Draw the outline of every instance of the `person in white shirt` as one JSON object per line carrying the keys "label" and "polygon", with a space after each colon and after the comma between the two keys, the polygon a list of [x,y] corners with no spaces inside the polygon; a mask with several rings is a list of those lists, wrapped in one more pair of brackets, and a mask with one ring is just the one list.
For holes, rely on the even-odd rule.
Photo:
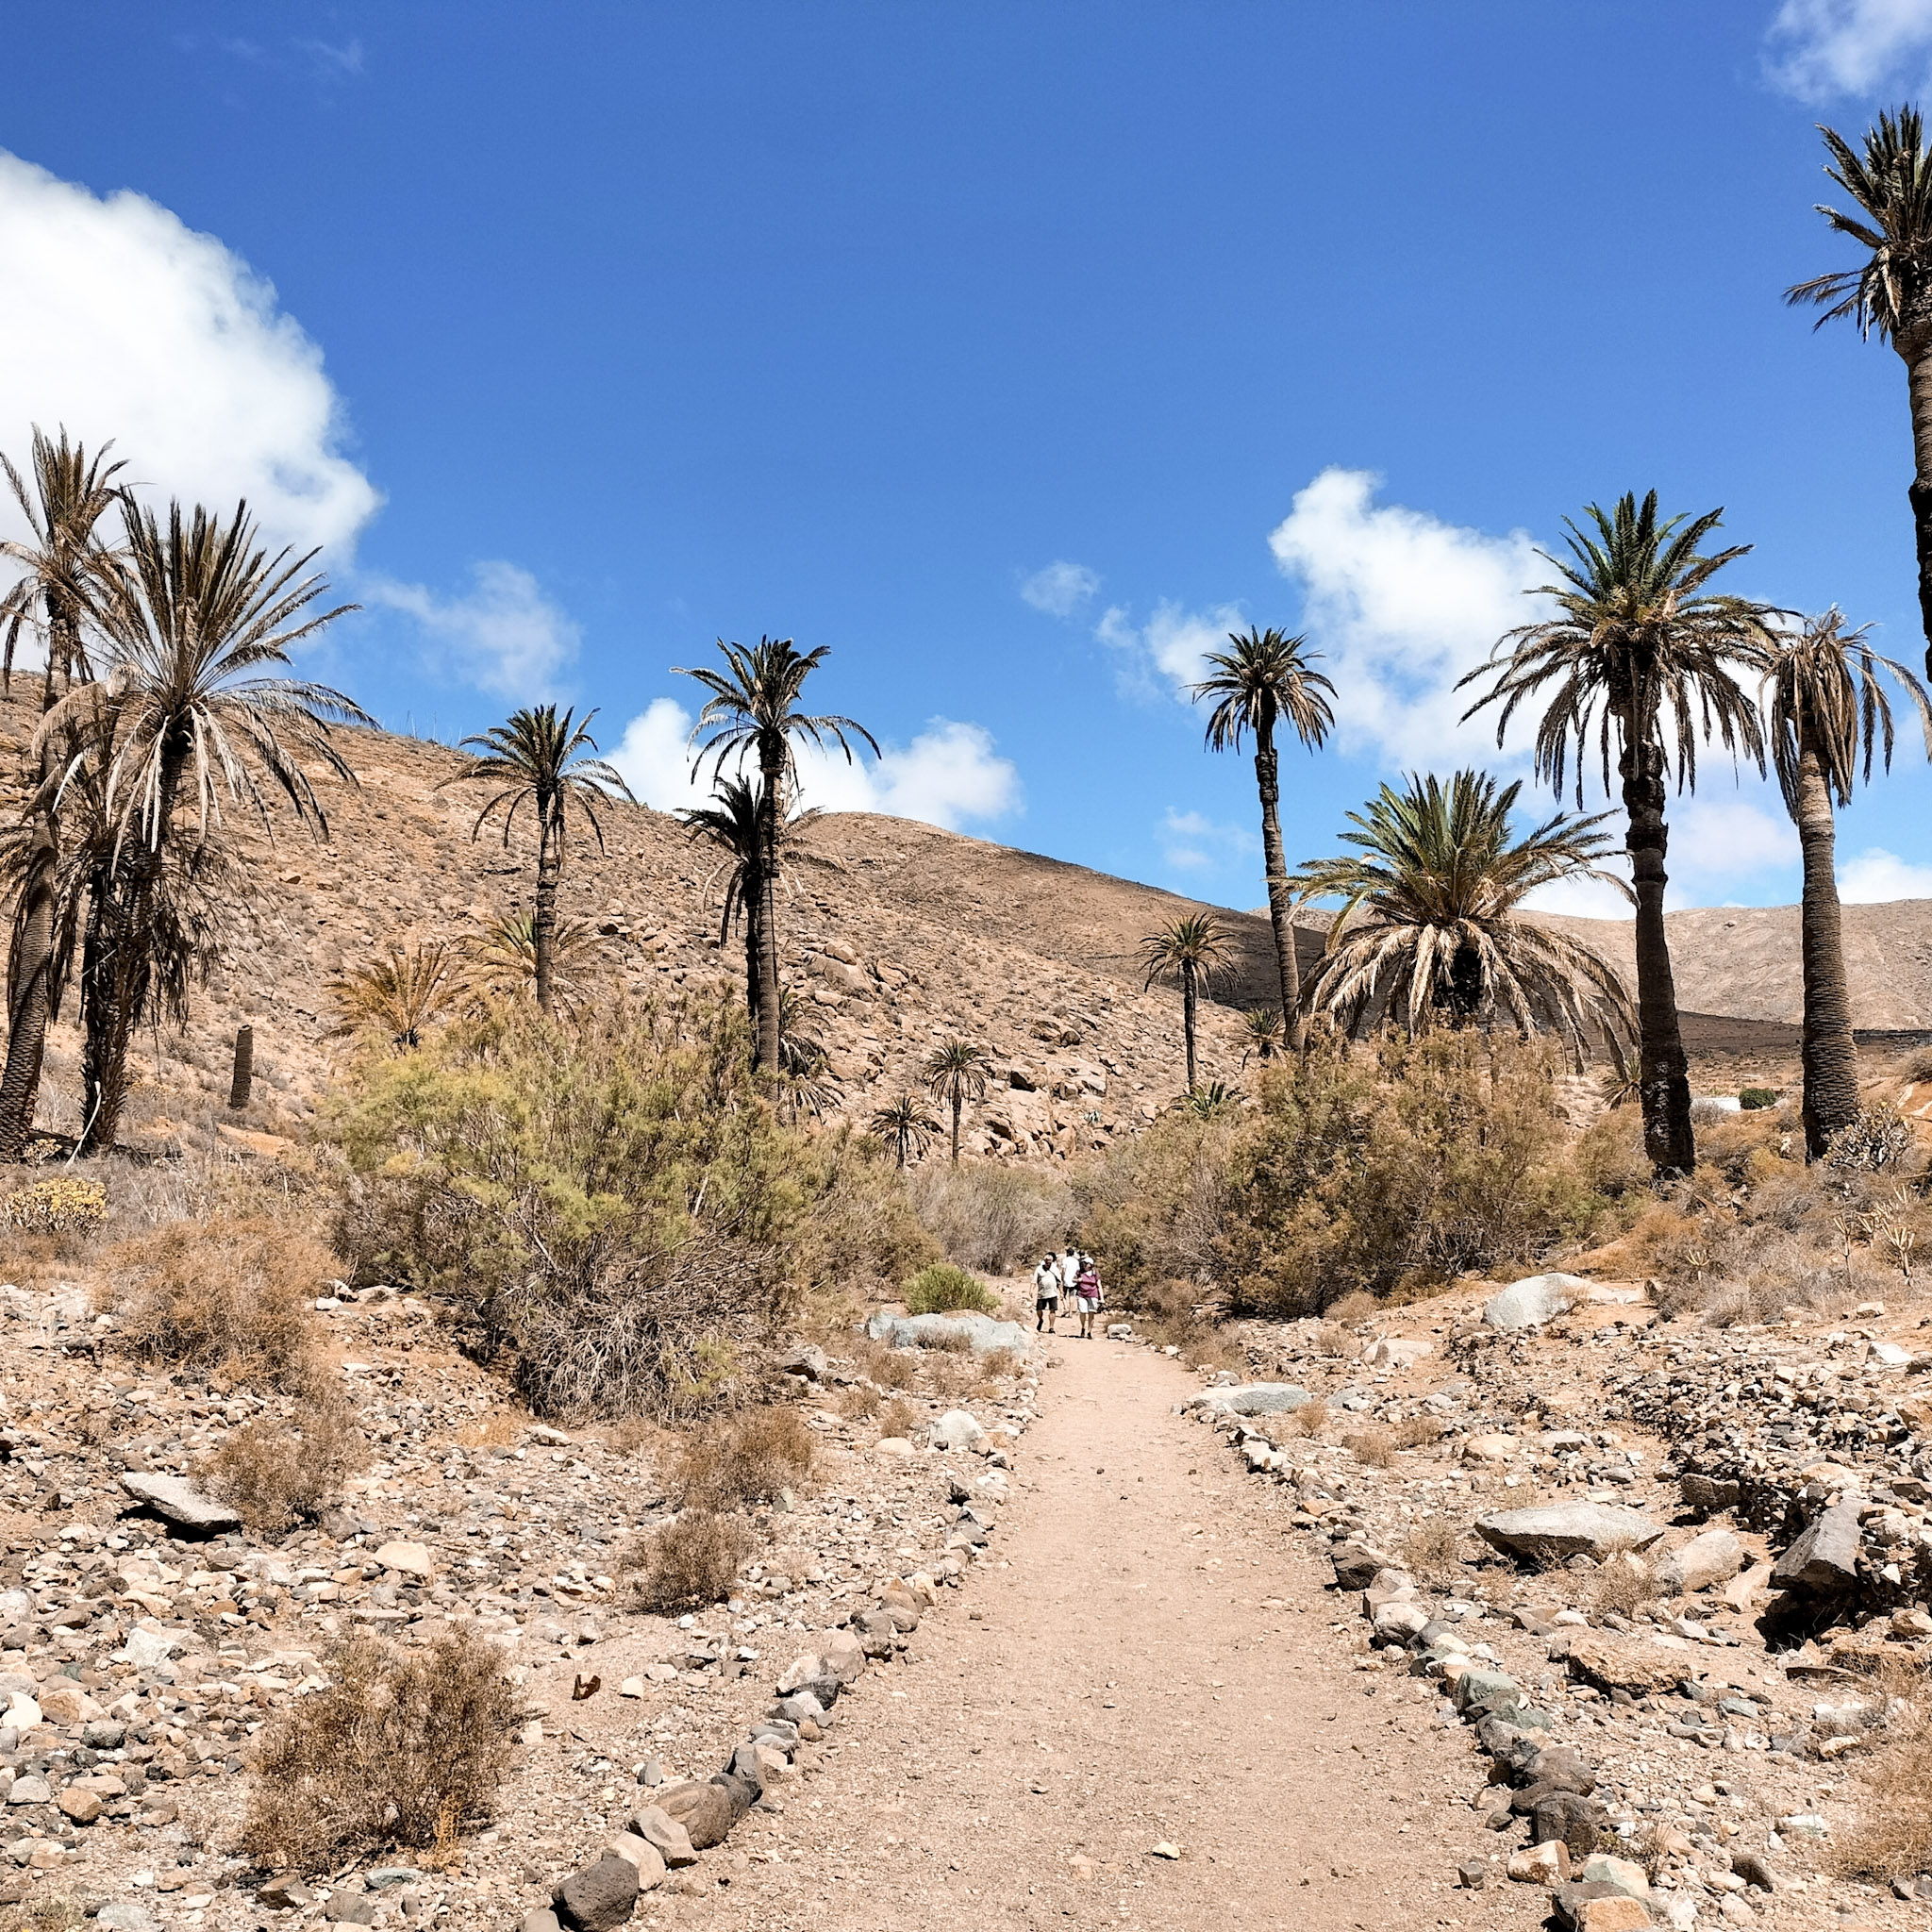
{"label": "person in white shirt", "polygon": [[1062,1282],[1061,1268],[1056,1257],[1049,1255],[1044,1257],[1034,1273],[1036,1294],[1036,1331],[1057,1333],[1057,1324]]}

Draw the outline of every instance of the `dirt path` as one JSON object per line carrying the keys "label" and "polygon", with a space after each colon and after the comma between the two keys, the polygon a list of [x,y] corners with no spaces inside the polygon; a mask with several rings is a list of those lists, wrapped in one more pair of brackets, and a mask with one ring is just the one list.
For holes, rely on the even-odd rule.
{"label": "dirt path", "polygon": [[[913,1666],[873,1674],[839,1718],[816,1772],[786,1789],[781,1818],[755,1812],[731,1840],[730,1883],[706,1902],[649,1899],[639,1916],[735,1927],[889,1927],[897,1932],[1077,1923],[1221,1931],[1536,1924],[1547,1895],[1494,1875],[1482,1892],[1454,1890],[1457,1862],[1500,1850],[1465,1805],[1483,1774],[1461,1730],[1433,1723],[1434,1689],[1384,1668],[1355,1670],[1348,1647],[1359,1620],[1322,1589],[1327,1566],[1295,1551],[1208,1431],[1171,1412],[1197,1385],[1153,1351],[1062,1338],[1042,1388],[1043,1417],[1020,1446],[1017,1493],[961,1597],[949,1594],[913,1640]],[[1178,1862],[1150,1856],[1161,1840],[1180,1847]]]}

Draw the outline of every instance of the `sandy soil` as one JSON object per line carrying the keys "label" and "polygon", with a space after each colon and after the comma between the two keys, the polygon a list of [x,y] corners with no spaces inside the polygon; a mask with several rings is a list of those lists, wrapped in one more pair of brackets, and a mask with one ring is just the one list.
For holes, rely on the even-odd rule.
{"label": "sandy soil", "polygon": [[[640,1901],[640,1922],[774,1928],[1094,1924],[1167,1928],[1532,1926],[1547,1907],[1541,1889],[1507,1884],[1497,1864],[1482,1892],[1455,1889],[1457,1862],[1499,1852],[1465,1804],[1484,1775],[1460,1729],[1432,1723],[1433,1689],[1385,1669],[1357,1670],[1360,1619],[1322,1589],[1326,1568],[1284,1547],[1201,1429],[1172,1412],[1196,1387],[1178,1366],[1148,1350],[1062,1337],[1043,1388],[1044,1415],[1021,1446],[1019,1491],[961,1598],[949,1596],[912,1641],[912,1668],[870,1674],[806,1778],[786,1790],[782,1817],[756,1811],[732,1838],[728,1885],[702,1900],[656,1896]],[[1161,1840],[1179,1848],[1178,1861],[1152,1855]]]}

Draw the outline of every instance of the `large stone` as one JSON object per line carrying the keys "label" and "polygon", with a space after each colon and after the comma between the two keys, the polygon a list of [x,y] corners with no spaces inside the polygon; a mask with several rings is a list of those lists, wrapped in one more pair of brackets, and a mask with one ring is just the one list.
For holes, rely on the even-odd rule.
{"label": "large stone", "polygon": [[158,1517],[177,1527],[204,1536],[238,1530],[242,1526],[239,1513],[229,1506],[208,1497],[185,1478],[176,1475],[126,1472],[120,1478],[125,1491]]}
{"label": "large stone", "polygon": [[1860,1539],[1858,1507],[1856,1503],[1845,1503],[1827,1509],[1794,1540],[1774,1566],[1772,1581],[1774,1588],[1800,1591],[1809,1595],[1834,1597],[1851,1593],[1857,1587]]}
{"label": "large stone", "polygon": [[1597,1781],[1594,1770],[1579,1751],[1570,1745],[1554,1744],[1531,1751],[1524,1768],[1525,1780],[1552,1790],[1568,1790],[1583,1795],[1589,1795],[1595,1788]]}
{"label": "large stone", "polygon": [[1577,1631],[1569,1639],[1568,1660],[1571,1676],[1603,1690],[1623,1690],[1636,1696],[1674,1689],[1690,1672],[1682,1652],[1674,1652],[1644,1641],[1593,1631]]}
{"label": "large stone", "polygon": [[1584,1884],[1606,1884],[1632,1898],[1647,1901],[1651,1894],[1650,1883],[1642,1867],[1632,1860],[1607,1854],[1591,1856],[1585,1863],[1580,1875]]}
{"label": "large stone", "polygon": [[1392,1599],[1382,1603],[1374,1611],[1373,1625],[1375,1635],[1385,1642],[1406,1646],[1411,1644],[1431,1621],[1426,1609],[1415,1602],[1404,1599]]}
{"label": "large stone", "polygon": [[1334,1545],[1331,1552],[1336,1586],[1346,1592],[1368,1590],[1378,1573],[1393,1566],[1394,1558],[1385,1552],[1361,1544],[1347,1541]]}
{"label": "large stone", "polygon": [[1417,1338],[1379,1338],[1370,1343],[1364,1353],[1363,1359],[1368,1365],[1395,1368],[1407,1367],[1435,1353],[1433,1343]]}
{"label": "large stone", "polygon": [[631,1920],[640,1890],[639,1871],[628,1858],[608,1852],[591,1865],[560,1881],[553,1890],[553,1904],[562,1923],[579,1932],[608,1932]]}
{"label": "large stone", "polygon": [[627,1822],[625,1833],[641,1838],[658,1851],[668,1869],[682,1869],[697,1862],[697,1854],[684,1826],[658,1806],[641,1807]]}
{"label": "large stone", "polygon": [[862,1644],[847,1631],[841,1630],[830,1633],[824,1641],[822,1655],[826,1673],[846,1686],[854,1682],[865,1672],[866,1659]]}
{"label": "large stone", "polygon": [[824,1674],[825,1670],[824,1662],[817,1653],[808,1653],[794,1659],[778,1679],[775,1688],[779,1696],[789,1696]]}
{"label": "large stone", "polygon": [[387,1570],[426,1580],[432,1576],[434,1569],[433,1558],[427,1547],[422,1543],[400,1540],[385,1541],[375,1553],[375,1560]]}
{"label": "large stone", "polygon": [[1023,1356],[1030,1349],[1031,1334],[1018,1324],[998,1322],[983,1314],[942,1314],[902,1316],[881,1312],[869,1321],[867,1334],[897,1349],[941,1345],[950,1338],[962,1338],[971,1349],[980,1354],[1003,1349]]}
{"label": "large stone", "polygon": [[1665,1525],[1635,1510],[1613,1505],[1576,1503],[1534,1506],[1519,1509],[1488,1513],[1475,1519],[1474,1528],[1492,1546],[1519,1558],[1545,1563],[1562,1562],[1580,1553],[1599,1562],[1618,1551],[1645,1549],[1665,1535]]}
{"label": "large stone", "polygon": [[1514,1710],[1523,1701],[1521,1689],[1514,1679],[1501,1672],[1472,1668],[1462,1671],[1456,1680],[1452,1695],[1457,1712],[1500,1713]]}
{"label": "large stone", "polygon": [[1686,1505],[1703,1516],[1734,1509],[1740,1501],[1741,1486],[1736,1479],[1714,1477],[1691,1472],[1682,1476],[1679,1483],[1680,1492]]}
{"label": "large stone", "polygon": [[942,1449],[974,1449],[986,1440],[986,1430],[970,1412],[955,1409],[941,1416],[932,1428],[930,1438],[934,1445]]}
{"label": "large stone", "polygon": [[1579,1867],[1595,1851],[1601,1828],[1602,1809],[1593,1800],[1574,1792],[1553,1792],[1539,1800],[1531,1813],[1531,1843],[1537,1845],[1557,1842],[1565,1846],[1572,1867]]}
{"label": "large stone", "polygon": [[1551,1894],[1556,1922],[1570,1932],[1645,1932],[1652,1923],[1646,1905],[1614,1886],[1598,1880],[1585,1880],[1557,1886]]}
{"label": "large stone", "polygon": [[1244,1416],[1291,1412],[1310,1401],[1309,1391],[1297,1384],[1260,1382],[1208,1390],[1191,1399],[1186,1408]]}
{"label": "large stone", "polygon": [[637,1834],[626,1831],[606,1844],[606,1852],[626,1859],[637,1872],[640,1891],[647,1891],[661,1884],[666,1874],[667,1862],[657,1847]]}
{"label": "large stone", "polygon": [[1554,1888],[1569,1877],[1568,1855],[1562,1843],[1557,1840],[1545,1843],[1541,1842],[1510,1854],[1507,1868],[1508,1879],[1520,1883],[1536,1883]]}
{"label": "large stone", "polygon": [[1745,1559],[1745,1550],[1739,1539],[1724,1528],[1714,1528],[1702,1533],[1663,1558],[1657,1571],[1657,1580],[1664,1592],[1674,1595],[1695,1593],[1725,1581],[1739,1573]]}
{"label": "large stone", "polygon": [[736,1821],[730,1793],[714,1782],[690,1782],[665,1789],[659,1795],[658,1807],[675,1822],[683,1825],[694,1849],[703,1851],[723,1842]]}
{"label": "large stone", "polygon": [[1590,1283],[1577,1276],[1559,1273],[1548,1273],[1518,1280],[1501,1291],[1486,1304],[1481,1317],[1487,1326],[1506,1332],[1541,1324],[1565,1314],[1587,1296]]}

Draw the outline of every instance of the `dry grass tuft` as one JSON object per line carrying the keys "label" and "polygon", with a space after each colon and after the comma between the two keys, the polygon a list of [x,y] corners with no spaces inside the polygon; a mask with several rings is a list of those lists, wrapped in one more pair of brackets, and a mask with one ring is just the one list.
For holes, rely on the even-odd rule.
{"label": "dry grass tuft", "polygon": [[879,1416],[879,1430],[881,1437],[897,1437],[911,1440],[919,1424],[919,1413],[912,1405],[902,1397],[896,1397],[886,1406]]}
{"label": "dry grass tuft", "polygon": [[1404,1568],[1420,1579],[1441,1589],[1457,1579],[1461,1561],[1461,1536],[1453,1523],[1444,1515],[1421,1518],[1410,1528],[1403,1541],[1400,1552]]}
{"label": "dry grass tuft", "polygon": [[855,1422],[868,1418],[878,1412],[884,1398],[876,1385],[868,1382],[855,1384],[839,1391],[834,1403],[835,1412],[847,1421]]}
{"label": "dry grass tuft", "polygon": [[1287,1430],[1310,1438],[1317,1436],[1329,1420],[1329,1411],[1326,1402],[1320,1398],[1314,1398],[1288,1413],[1284,1420],[1284,1425]]}
{"label": "dry grass tuft", "polygon": [[305,1871],[327,1870],[348,1856],[390,1845],[417,1849],[449,1843],[463,1827],[486,1817],[509,1763],[520,1711],[494,1644],[453,1630],[420,1651],[404,1652],[374,1640],[358,1640],[333,1656],[331,1687],[304,1697],[263,1734],[255,1756],[256,1777],[242,1829],[243,1842],[261,1864]]}
{"label": "dry grass tuft", "polygon": [[1426,1446],[1440,1441],[1446,1431],[1446,1425],[1441,1418],[1433,1415],[1417,1415],[1404,1420],[1397,1424],[1393,1433],[1395,1445],[1399,1450]]}
{"label": "dry grass tuft", "polygon": [[262,1416],[230,1430],[203,1466],[210,1489],[236,1507],[250,1529],[261,1534],[275,1534],[315,1518],[339,1491],[344,1477],[362,1464],[367,1445],[348,1399],[339,1387],[318,1377],[286,1418]]}
{"label": "dry grass tuft", "polygon": [[1351,1452],[1357,1461],[1364,1466],[1384,1469],[1391,1468],[1396,1462],[1397,1445],[1392,1435],[1387,1429],[1370,1428],[1343,1439],[1343,1446]]}
{"label": "dry grass tuft", "polygon": [[1648,1564],[1627,1553],[1618,1553],[1607,1558],[1589,1579],[1589,1607],[1593,1617],[1611,1612],[1627,1617],[1658,1600],[1661,1586]]}
{"label": "dry grass tuft", "polygon": [[686,1441],[673,1478],[681,1507],[714,1512],[774,1502],[781,1491],[798,1486],[811,1474],[818,1449],[814,1437],[796,1407],[774,1407],[750,1410],[719,1420]]}
{"label": "dry grass tuft", "polygon": [[903,1390],[912,1387],[919,1374],[920,1362],[916,1352],[891,1348],[875,1341],[865,1339],[856,1350],[856,1365],[859,1371],[882,1388]]}
{"label": "dry grass tuft", "polygon": [[1833,1835],[1828,1857],[1840,1876],[1885,1881],[1896,1877],[1910,1878],[1932,1868],[1932,1713],[1922,1683],[1916,1695],[1890,1703],[1880,1747],[1865,1767],[1860,1779],[1868,1796],[1857,1817],[1847,1828]]}
{"label": "dry grass tuft", "polygon": [[754,1546],[748,1525],[740,1517],[720,1515],[707,1509],[692,1508],[634,1543],[620,1559],[621,1570],[632,1576],[636,1602],[641,1609],[668,1613],[706,1608],[727,1597]]}
{"label": "dry grass tuft", "polygon": [[1327,1322],[1350,1328],[1372,1320],[1382,1311],[1382,1303],[1374,1296],[1359,1290],[1345,1294],[1329,1306],[1325,1311]]}
{"label": "dry grass tuft", "polygon": [[310,1323],[307,1305],[325,1289],[336,1271],[333,1256],[312,1238],[266,1218],[234,1219],[219,1215],[206,1224],[175,1223],[119,1245],[106,1257],[110,1287],[107,1303],[118,1316],[112,1345],[144,1362],[286,1389],[299,1388],[307,1377]]}

